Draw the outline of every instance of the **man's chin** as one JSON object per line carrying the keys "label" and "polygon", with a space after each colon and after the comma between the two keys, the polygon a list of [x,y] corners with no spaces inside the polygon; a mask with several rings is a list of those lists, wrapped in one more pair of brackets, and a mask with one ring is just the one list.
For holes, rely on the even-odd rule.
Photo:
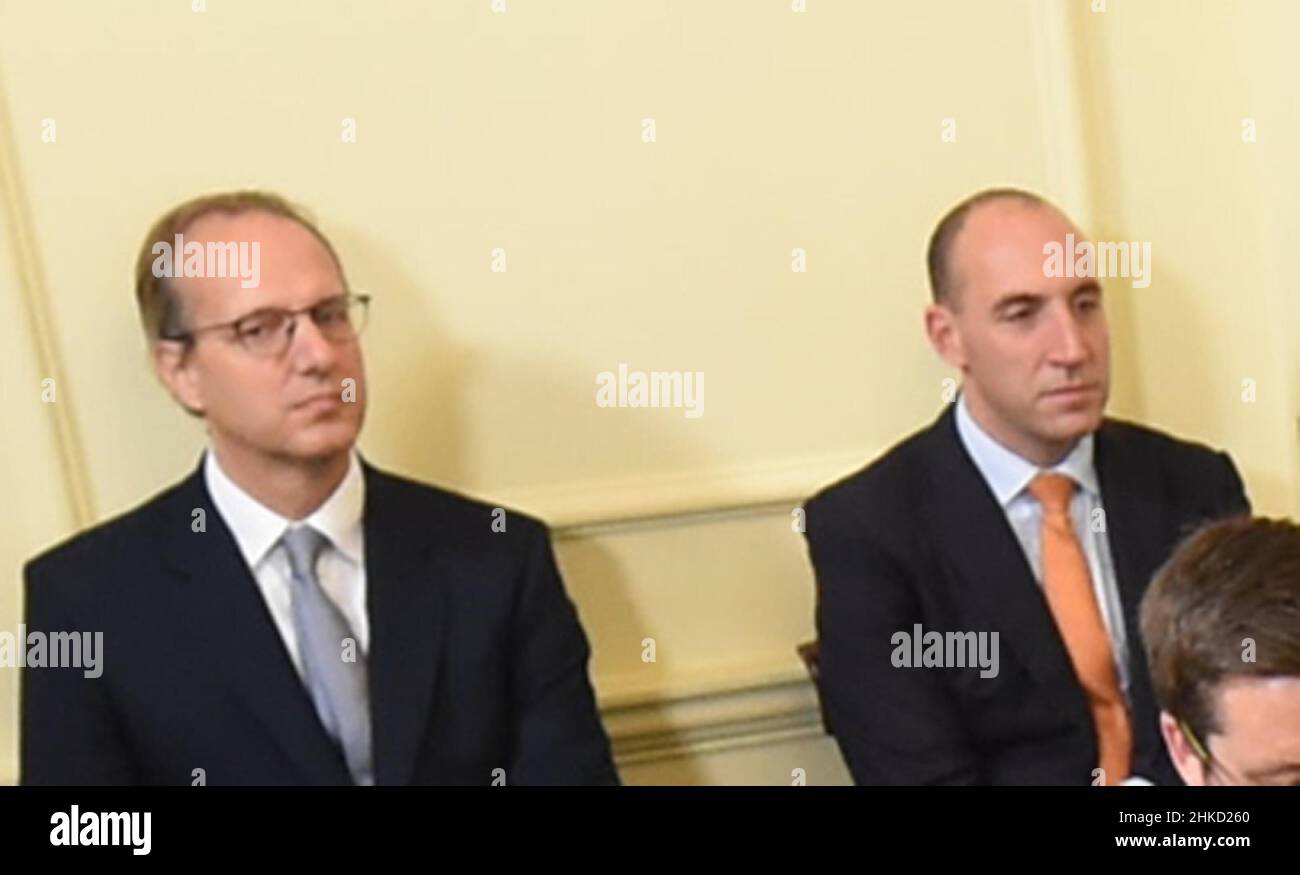
{"label": "man's chin", "polygon": [[1076,437],[1089,433],[1099,427],[1102,421],[1106,400],[1104,391],[1090,389],[1077,392],[1065,392],[1039,396],[1036,405],[1039,416],[1053,430],[1063,434],[1071,433]]}
{"label": "man's chin", "polygon": [[1103,419],[1103,412],[1097,408],[1058,412],[1046,422],[1042,433],[1059,443],[1070,444],[1094,432],[1101,426]]}
{"label": "man's chin", "polygon": [[306,463],[324,463],[350,451],[355,445],[358,432],[351,424],[342,422],[319,426],[297,434],[282,447],[284,454],[296,460]]}

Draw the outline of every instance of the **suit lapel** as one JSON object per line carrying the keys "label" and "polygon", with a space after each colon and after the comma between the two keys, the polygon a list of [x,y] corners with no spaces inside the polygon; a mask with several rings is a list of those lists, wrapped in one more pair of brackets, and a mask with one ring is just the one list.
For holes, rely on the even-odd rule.
{"label": "suit lapel", "polygon": [[1067,679],[1074,684],[1073,668],[1045,598],[1003,510],[961,442],[956,426],[953,404],[927,434],[931,477],[927,491],[927,513],[934,521],[935,540],[949,572],[961,580],[953,593],[970,612],[987,618],[992,628],[1000,631],[1000,643],[1015,652],[1028,672],[1050,688]]}
{"label": "suit lapel", "polygon": [[[194,649],[200,663],[229,688],[234,699],[258,722],[286,757],[305,777],[304,783],[349,783],[351,779],[341,756],[320,723],[311,700],[295,670],[255,580],[226,525],[206,491],[201,466],[177,488],[170,501],[162,505],[157,527],[162,537],[164,562],[174,576],[175,588],[163,596],[172,597],[176,622]],[[204,511],[206,531],[196,532],[191,528],[195,509]]]}
{"label": "suit lapel", "polygon": [[367,582],[367,607],[371,628],[371,644],[368,660],[376,783],[388,785],[410,783],[420,748],[431,720],[442,639],[447,584],[456,568],[447,549],[432,546],[440,525],[424,508],[414,505],[405,491],[410,488],[363,462],[366,485],[364,523]]}
{"label": "suit lapel", "polygon": [[1175,530],[1153,466],[1136,457],[1132,449],[1123,445],[1116,425],[1108,422],[1098,431],[1095,447],[1095,461],[1105,514],[1106,531],[1122,605],[1127,639],[1130,703],[1136,717],[1135,728],[1139,738],[1139,749],[1160,752],[1164,747],[1155,732],[1156,706],[1140,631],[1140,604],[1148,583],[1148,576],[1165,560],[1162,551],[1170,549]]}
{"label": "suit lapel", "polygon": [[1108,422],[1098,431],[1095,446],[1095,461],[1105,514],[1106,533],[1111,552],[1131,646],[1141,640],[1134,638],[1141,599],[1147,586],[1146,574],[1161,563],[1160,547],[1167,544],[1167,506],[1160,500],[1161,492],[1152,466],[1145,464],[1122,446],[1114,424]]}

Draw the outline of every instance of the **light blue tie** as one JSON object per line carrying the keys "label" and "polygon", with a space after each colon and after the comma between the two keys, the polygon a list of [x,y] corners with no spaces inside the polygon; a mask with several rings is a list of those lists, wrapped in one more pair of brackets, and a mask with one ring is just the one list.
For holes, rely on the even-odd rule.
{"label": "light blue tie", "polygon": [[[374,784],[366,661],[343,615],[322,589],[316,574],[316,563],[327,542],[325,536],[310,527],[300,526],[286,531],[282,539],[291,567],[292,585],[291,610],[304,672],[304,681],[323,725],[334,740],[341,745],[349,771],[358,785]],[[344,641],[350,637],[354,643],[350,650],[355,661],[344,660]]]}

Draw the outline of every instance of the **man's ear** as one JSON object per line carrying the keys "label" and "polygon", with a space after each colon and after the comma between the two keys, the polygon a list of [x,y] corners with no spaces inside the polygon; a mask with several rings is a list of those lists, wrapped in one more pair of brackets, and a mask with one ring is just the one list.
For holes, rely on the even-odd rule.
{"label": "man's ear", "polygon": [[951,366],[964,373],[966,364],[966,356],[961,336],[956,323],[956,314],[947,304],[932,304],[925,310],[925,324],[927,335],[936,352]]}
{"label": "man's ear", "polygon": [[184,341],[157,339],[152,342],[151,353],[153,367],[156,375],[176,401],[192,414],[201,416],[204,411],[201,388],[193,368],[190,345]]}
{"label": "man's ear", "polygon": [[1205,784],[1205,773],[1204,764],[1199,755],[1180,727],[1177,719],[1167,711],[1162,710],[1159,717],[1160,730],[1172,763],[1185,783],[1190,786],[1200,786]]}

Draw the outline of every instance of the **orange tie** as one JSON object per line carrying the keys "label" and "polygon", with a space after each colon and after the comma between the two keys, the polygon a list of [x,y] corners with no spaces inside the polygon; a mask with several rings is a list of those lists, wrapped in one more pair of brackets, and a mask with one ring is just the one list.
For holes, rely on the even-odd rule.
{"label": "orange tie", "polygon": [[1042,473],[1032,481],[1028,489],[1043,507],[1041,534],[1044,588],[1050,608],[1079,679],[1088,697],[1097,736],[1100,762],[1106,784],[1117,784],[1131,773],[1132,734],[1127,705],[1120,689],[1112,655],[1111,644],[1097,604],[1085,555],[1072,525],[1068,508],[1076,483],[1067,475]]}

